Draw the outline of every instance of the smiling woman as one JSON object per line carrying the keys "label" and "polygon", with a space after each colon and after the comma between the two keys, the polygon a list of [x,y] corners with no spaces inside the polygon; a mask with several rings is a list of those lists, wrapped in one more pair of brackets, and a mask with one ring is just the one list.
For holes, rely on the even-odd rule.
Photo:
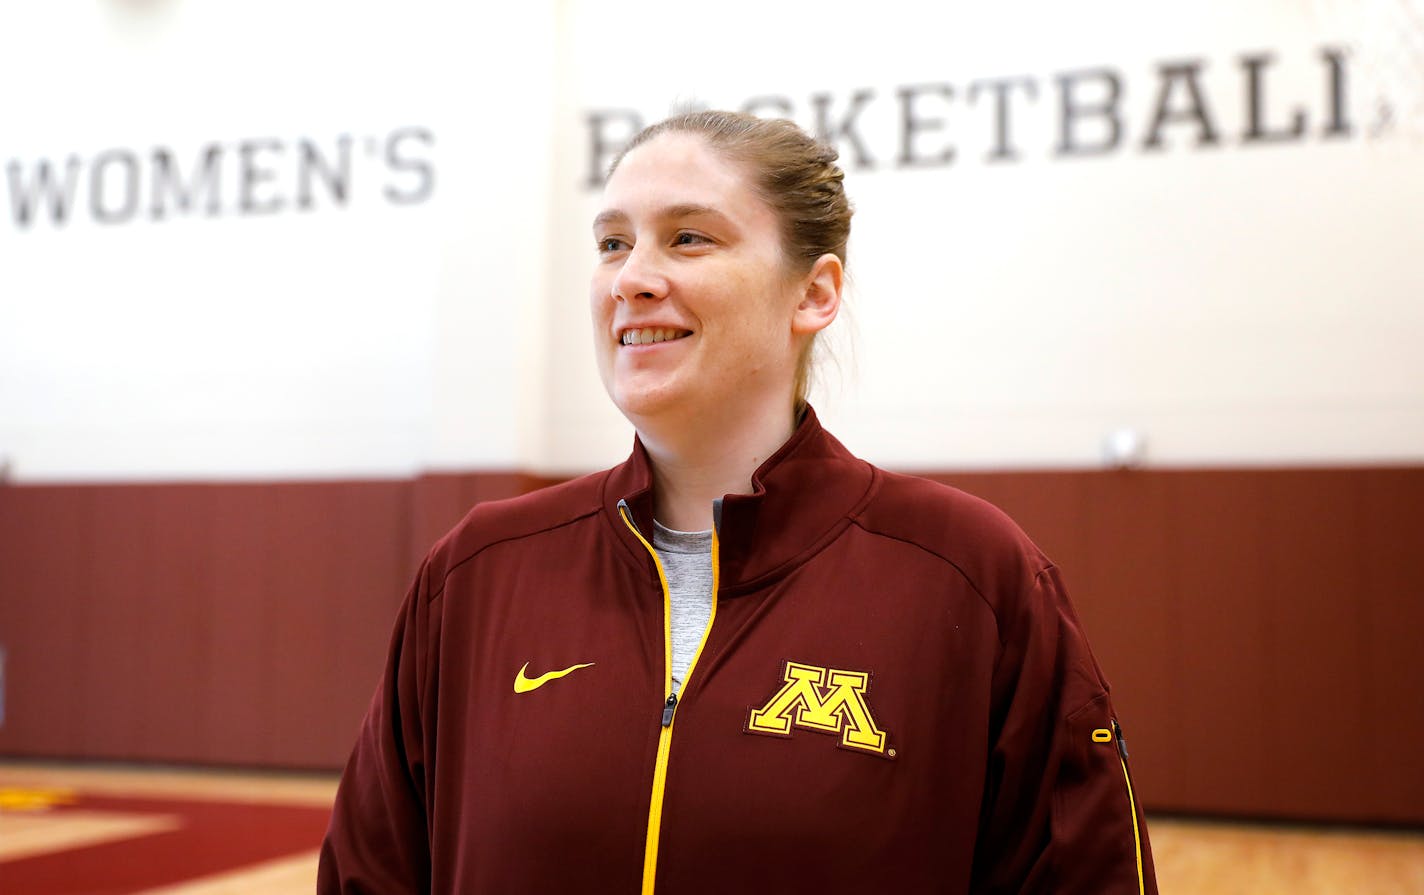
{"label": "smiling woman", "polygon": [[1144,822],[1110,695],[1053,565],[1002,512],[955,489],[878,469],[852,455],[822,427],[804,397],[811,345],[839,312],[851,212],[834,154],[791,124],[718,111],[679,116],[644,130],[613,164],[593,227],[597,253],[589,291],[598,368],[608,394],[638,433],[623,465],[510,501],[480,504],[429,553],[398,619],[386,671],[342,780],[322,854],[320,892],[898,892],[1155,893]]}
{"label": "smiling woman", "polygon": [[[636,427],[655,459],[682,465],[710,445],[743,470],[721,469],[707,485],[726,486],[728,475],[743,479],[790,436],[793,418],[802,403],[812,339],[835,319],[840,304],[845,237],[851,212],[834,177],[841,208],[840,239],[812,258],[797,244],[810,242],[781,211],[765,200],[755,176],[762,168],[728,151],[729,127],[714,131],[712,136],[664,127],[641,137],[616,161],[605,190],[605,209],[595,218],[594,235],[600,252],[590,288],[599,371],[614,403]],[[655,508],[659,519],[676,528],[709,530],[713,501],[724,492],[691,494],[687,501],[665,481]],[[760,125],[799,135],[790,125]],[[745,128],[755,121],[732,120]]]}

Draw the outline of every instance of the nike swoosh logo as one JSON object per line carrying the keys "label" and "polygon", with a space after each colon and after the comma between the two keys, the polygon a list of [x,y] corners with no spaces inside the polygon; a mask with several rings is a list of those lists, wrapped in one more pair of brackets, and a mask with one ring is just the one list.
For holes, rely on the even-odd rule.
{"label": "nike swoosh logo", "polygon": [[525,676],[528,666],[527,661],[517,674],[514,684],[514,693],[519,694],[526,693],[537,689],[550,681],[563,677],[575,671],[583,668],[592,667],[594,663],[576,664],[561,670],[549,672],[532,679]]}

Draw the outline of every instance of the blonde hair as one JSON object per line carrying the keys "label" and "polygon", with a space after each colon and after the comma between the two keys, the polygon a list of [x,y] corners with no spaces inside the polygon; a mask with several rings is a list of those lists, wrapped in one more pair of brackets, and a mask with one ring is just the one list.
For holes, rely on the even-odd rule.
{"label": "blonde hair", "polygon": [[[643,129],[614,158],[607,173],[611,176],[627,153],[666,132],[699,134],[715,149],[751,170],[754,191],[775,211],[781,224],[783,254],[796,274],[805,274],[820,256],[834,253],[844,265],[853,209],[843,189],[844,172],[836,163],[838,154],[834,147],[816,140],[787,119],[764,119],[744,113],[712,110],[678,114]],[[798,410],[805,402],[810,385],[814,339],[808,341],[798,360],[795,381],[795,406]]]}

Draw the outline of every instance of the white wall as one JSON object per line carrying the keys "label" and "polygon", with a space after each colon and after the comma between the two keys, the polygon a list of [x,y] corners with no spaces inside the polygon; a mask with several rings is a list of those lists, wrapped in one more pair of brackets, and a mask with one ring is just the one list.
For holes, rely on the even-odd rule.
{"label": "white wall", "polygon": [[[1148,462],[1166,465],[1411,462],[1424,460],[1424,272],[1418,235],[1424,222],[1424,102],[1399,87],[1398,41],[1359,33],[1416,0],[1143,4],[953,6],[902,2],[795,6],[728,0],[711,9],[655,3],[379,4],[101,0],[0,8],[0,33],[15,36],[0,57],[0,269],[0,452],[17,480],[404,475],[424,468],[582,471],[622,458],[632,433],[604,396],[593,367],[587,309],[592,213],[589,112],[630,109],[652,122],[680,100],[735,107],[754,97],[785,96],[793,117],[813,128],[817,94],[843,115],[856,91],[872,91],[858,124],[877,166],[861,170],[842,139],[857,216],[851,248],[855,334],[814,399],[834,430],[864,456],[900,468],[1094,466],[1107,432],[1129,426],[1146,436]],[[1109,68],[1122,80],[1120,147],[1101,156],[1059,157],[1059,74]],[[152,215],[153,148],[165,147],[188,177],[210,144],[223,153],[220,212]],[[1159,65],[1194,61],[1219,142],[1197,148],[1197,124],[1167,124],[1161,150],[1143,150],[1162,82]],[[28,182],[41,159],[61,169],[70,155],[80,158],[75,210],[62,226],[44,216],[16,225],[9,166]],[[1303,138],[1278,145],[1246,145],[1242,55],[1272,52],[1264,77],[1266,123],[1280,129],[1298,107],[1309,117]],[[1038,95],[1010,94],[1016,161],[992,161],[994,118],[985,88],[969,103],[971,81],[1023,76]],[[350,192],[339,203],[314,179],[302,209],[303,141],[329,163],[346,137],[350,142]],[[920,158],[955,149],[950,165],[900,166],[901,87],[926,84],[913,109],[927,123],[913,144]],[[1322,48],[1345,52],[1347,136],[1329,136],[1329,74]],[[242,143],[253,157],[248,201],[278,210],[242,210]],[[98,222],[87,189],[105,151],[98,211],[121,222]],[[1104,121],[1083,117],[1079,142],[1104,136]],[[141,191],[127,214],[128,159]],[[1395,109],[1395,124],[1381,124],[1380,97]],[[1190,100],[1179,81],[1172,109]]]}
{"label": "white wall", "polygon": [[[62,171],[70,155],[81,158],[74,210],[62,226],[43,213],[18,226],[7,177],[0,238],[0,450],[18,480],[402,475],[427,467],[518,467],[526,439],[521,411],[537,378],[525,374],[527,325],[542,297],[552,73],[553,3],[508,4],[493,9],[455,4],[221,3],[107,0],[6,6],[0,13],[1,57],[0,168],[15,164],[27,184],[42,159]],[[208,145],[221,147],[218,213],[210,216],[204,192],[191,212],[152,215],[153,147],[169,149],[184,178],[194,177]],[[335,165],[343,139],[350,141],[349,189],[342,203],[316,183],[301,206],[302,141],[310,141]],[[110,149],[128,155],[101,164],[99,221],[89,206],[94,160]],[[277,141],[249,152],[258,175],[246,185],[251,210],[243,211],[242,143]],[[128,213],[129,164],[138,170],[136,211]]]}
{"label": "white wall", "polygon": [[[651,122],[681,100],[737,108],[754,96],[788,97],[793,118],[814,127],[813,94],[829,93],[835,114],[845,113],[856,90],[872,90],[859,129],[879,167],[850,172],[847,187],[857,207],[851,250],[856,350],[813,399],[836,432],[867,457],[900,468],[1081,466],[1099,464],[1106,435],[1127,426],[1145,438],[1148,462],[1168,465],[1416,462],[1424,456],[1424,361],[1415,347],[1424,333],[1424,121],[1375,131],[1381,86],[1371,55],[1398,47],[1374,33],[1361,41],[1360,24],[1390,16],[1339,17],[1333,4],[1268,3],[1120,4],[1004,4],[962,13],[946,3],[819,7],[822,15],[772,3],[725,3],[690,27],[659,3],[622,4],[617,17],[580,4],[561,54],[573,60],[563,80],[557,184],[574,183],[587,168],[585,143],[570,123],[585,109],[632,109]],[[1122,148],[1099,157],[1057,158],[1057,74],[1105,67],[1121,75]],[[614,460],[626,450],[626,425],[598,399],[595,379],[569,375],[551,396],[553,436],[543,462],[554,470]],[[1161,151],[1144,151],[1161,85],[1159,64],[1200,60],[1199,84],[1219,142],[1199,149],[1195,124],[1167,125]],[[1038,87],[1036,103],[1014,93],[1011,126],[1021,161],[987,162],[995,138],[990,108],[966,101],[970,81],[1027,75]],[[935,155],[951,144],[958,154],[949,166],[907,168],[896,165],[901,86],[949,83],[952,99],[926,92],[915,111],[944,125],[917,137],[917,155]],[[1295,143],[1246,145],[1244,54],[1273,53],[1263,76],[1263,125],[1283,129],[1296,107],[1308,115],[1306,134]],[[1324,47],[1343,51],[1349,137],[1325,137],[1333,112]],[[578,242],[597,195],[565,190],[557,244]],[[583,300],[580,266],[569,263],[556,271],[554,298],[572,317]],[[583,333],[560,328],[556,351],[576,370],[591,367]],[[1177,83],[1170,108],[1187,105],[1186,84]],[[843,162],[854,162],[855,147],[842,141]]]}

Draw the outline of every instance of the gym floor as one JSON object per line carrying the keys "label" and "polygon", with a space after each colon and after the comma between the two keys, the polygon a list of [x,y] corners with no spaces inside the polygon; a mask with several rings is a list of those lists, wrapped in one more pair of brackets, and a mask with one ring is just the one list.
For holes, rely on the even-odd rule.
{"label": "gym floor", "polygon": [[[0,874],[5,891],[30,895],[88,895],[134,893],[156,895],[309,895],[314,890],[317,851],[336,784],[335,776],[13,762],[0,762]],[[1174,895],[1424,895],[1424,831],[1313,827],[1157,817],[1150,823],[1160,891]]]}

